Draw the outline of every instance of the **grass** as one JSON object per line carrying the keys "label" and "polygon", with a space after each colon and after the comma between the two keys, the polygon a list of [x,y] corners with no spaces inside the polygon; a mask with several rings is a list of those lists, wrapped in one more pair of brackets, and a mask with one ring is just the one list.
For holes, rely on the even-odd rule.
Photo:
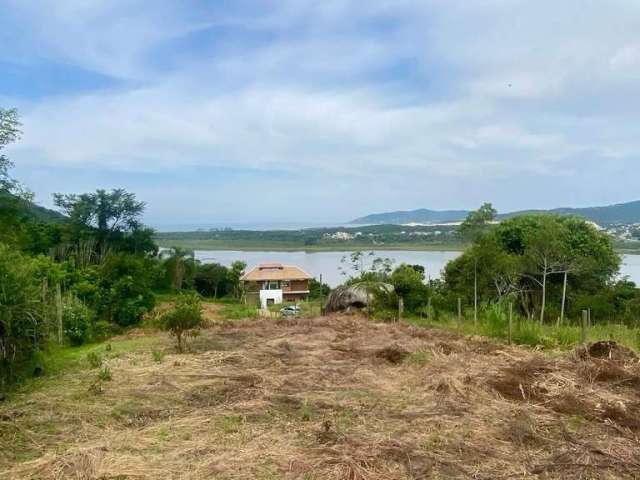
{"label": "grass", "polygon": [[220,317],[227,320],[233,320],[254,319],[258,317],[258,310],[256,306],[247,305],[235,303],[233,304],[227,304],[222,307],[219,312]]}
{"label": "grass", "polygon": [[390,250],[429,251],[463,251],[465,246],[457,243],[435,243],[431,244],[419,243],[388,243],[380,244],[349,242],[314,245],[305,245],[300,242],[275,241],[267,242],[260,240],[253,241],[249,240],[244,241],[205,239],[166,239],[160,236],[155,239],[158,245],[164,248],[179,247],[194,250],[217,250],[240,251],[268,251],[291,252],[295,251],[316,252],[332,252],[379,249]]}
{"label": "grass", "polygon": [[[0,478],[35,479],[144,478],[214,478],[240,480],[263,478],[405,480],[420,478],[638,478],[640,450],[637,441],[637,391],[634,384],[587,380],[576,362],[567,354],[552,356],[521,348],[479,348],[490,342],[440,329],[421,330],[402,323],[384,324],[348,315],[319,318],[312,322],[223,322],[204,330],[190,354],[167,353],[162,365],[154,360],[154,352],[174,352],[166,333],[137,332],[111,339],[111,350],[100,344],[65,353],[64,368],[53,378],[0,404]],[[97,372],[86,359],[91,352],[102,357],[112,373],[112,380],[96,381]],[[403,362],[393,363],[376,354],[392,345],[408,353]],[[575,397],[577,409],[557,408],[561,400]],[[574,455],[579,445],[580,468],[558,454]],[[484,331],[499,334],[499,322],[495,319]],[[632,365],[621,367],[629,377],[636,374]],[[524,400],[519,390],[538,394]],[[514,386],[515,396],[502,395]],[[617,426],[624,421],[631,426],[627,429]],[[613,409],[622,403],[628,411]],[[512,386],[513,372],[520,372]]]}
{"label": "grass", "polygon": [[[537,320],[529,320],[521,318],[514,318],[512,329],[512,343],[550,349],[570,349],[581,343],[581,327],[576,325],[563,325],[559,326],[546,324],[541,326]],[[435,326],[470,335],[478,335],[503,340],[508,340],[508,321],[505,314],[494,309],[480,315],[476,325],[472,319],[464,318],[460,324],[454,315],[441,315],[436,319],[430,320],[413,316],[405,318],[407,322],[420,326]],[[611,340],[640,352],[640,329],[630,327],[620,324],[608,324],[606,325],[593,325],[587,329],[587,342],[593,342],[603,340]]]}

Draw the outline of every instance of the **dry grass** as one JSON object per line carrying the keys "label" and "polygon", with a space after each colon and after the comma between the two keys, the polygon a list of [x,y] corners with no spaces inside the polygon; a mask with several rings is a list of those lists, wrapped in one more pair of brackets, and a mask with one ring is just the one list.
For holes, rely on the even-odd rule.
{"label": "dry grass", "polygon": [[319,479],[372,480],[450,478],[494,479],[499,478],[640,478],[640,407],[636,383],[639,365],[632,357],[595,359],[582,352],[551,358],[526,349],[506,346],[433,329],[428,330],[395,324],[376,324],[352,315],[308,320],[254,321],[213,326],[191,341],[191,354],[176,355],[171,340],[159,333],[153,348],[163,348],[162,362],[155,361],[151,351],[143,348],[106,359],[114,379],[93,390],[96,372],[88,368],[70,371],[0,405],[0,479]]}

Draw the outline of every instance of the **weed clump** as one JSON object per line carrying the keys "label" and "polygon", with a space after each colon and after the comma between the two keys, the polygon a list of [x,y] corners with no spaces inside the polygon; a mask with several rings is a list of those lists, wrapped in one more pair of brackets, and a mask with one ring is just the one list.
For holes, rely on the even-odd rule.
{"label": "weed clump", "polygon": [[161,351],[154,350],[151,354],[152,354],[152,358],[155,363],[162,363],[163,360],[165,356],[165,353]]}
{"label": "weed clump", "polygon": [[86,355],[87,362],[88,362],[91,369],[96,369],[101,367],[103,363],[103,359],[101,355],[95,352],[91,352]]}

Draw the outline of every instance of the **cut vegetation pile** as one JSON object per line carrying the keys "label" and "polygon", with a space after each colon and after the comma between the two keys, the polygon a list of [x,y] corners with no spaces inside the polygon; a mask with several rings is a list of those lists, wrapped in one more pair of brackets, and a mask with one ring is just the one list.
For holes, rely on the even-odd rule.
{"label": "cut vegetation pile", "polygon": [[101,354],[110,373],[95,390],[97,370],[88,363],[54,378],[40,379],[34,387],[0,404],[0,479],[321,479],[372,480],[444,478],[599,478],[603,479],[640,478],[640,367],[634,354],[610,344],[554,357],[443,331],[392,324],[378,324],[350,315],[308,320],[250,321],[210,328],[191,341],[191,354],[175,355],[171,340],[161,334],[125,353],[112,341],[114,348]]}

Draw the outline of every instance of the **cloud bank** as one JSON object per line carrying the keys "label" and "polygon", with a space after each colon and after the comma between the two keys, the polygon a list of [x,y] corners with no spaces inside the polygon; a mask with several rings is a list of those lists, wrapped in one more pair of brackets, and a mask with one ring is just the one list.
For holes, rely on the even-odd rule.
{"label": "cloud bank", "polygon": [[496,0],[455,2],[406,0],[301,2],[297,1],[176,2],[108,1],[9,1],[0,24],[0,62],[11,74],[0,81],[0,103],[21,108],[25,138],[9,150],[20,176],[46,205],[51,191],[78,191],[124,185],[149,203],[148,221],[157,224],[269,221],[340,221],[371,212],[407,208],[471,208],[487,199],[502,209],[597,204],[635,199],[640,149],[640,42],[640,4],[632,0],[546,2]]}

